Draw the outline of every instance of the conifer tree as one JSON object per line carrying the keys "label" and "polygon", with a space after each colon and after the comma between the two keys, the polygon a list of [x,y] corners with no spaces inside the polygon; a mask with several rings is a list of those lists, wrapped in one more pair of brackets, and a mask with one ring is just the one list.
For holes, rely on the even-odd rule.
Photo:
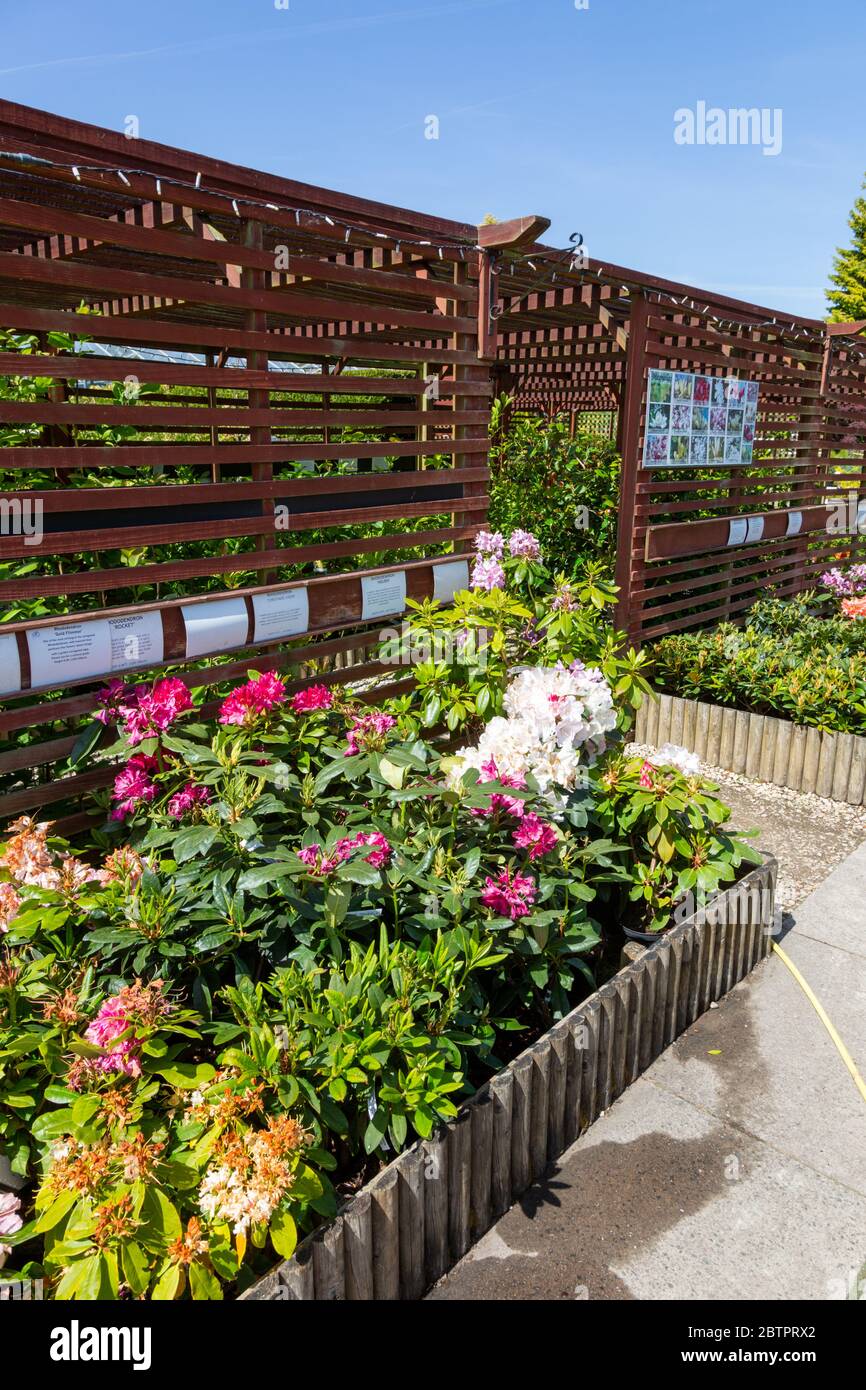
{"label": "conifer tree", "polygon": [[830,278],[831,286],[827,292],[831,320],[849,322],[866,320],[866,197],[861,195],[856,201],[848,220],[853,236],[851,245],[847,248],[838,248],[835,255],[833,271]]}

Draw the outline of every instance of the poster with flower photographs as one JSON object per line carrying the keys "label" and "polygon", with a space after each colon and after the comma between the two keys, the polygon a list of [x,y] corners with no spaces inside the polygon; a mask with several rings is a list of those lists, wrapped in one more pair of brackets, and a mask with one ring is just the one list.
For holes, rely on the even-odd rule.
{"label": "poster with flower photographs", "polygon": [[759,394],[759,382],[656,369],[649,369],[644,460],[645,467],[716,467],[752,464]]}

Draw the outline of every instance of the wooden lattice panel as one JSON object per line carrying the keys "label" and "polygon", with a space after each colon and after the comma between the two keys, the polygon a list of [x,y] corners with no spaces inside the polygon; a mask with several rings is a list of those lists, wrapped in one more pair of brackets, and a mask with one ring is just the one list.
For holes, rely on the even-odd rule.
{"label": "wooden lattice panel", "polygon": [[[162,640],[160,661],[152,644],[137,662],[120,656],[113,673],[135,680],[167,668],[193,686],[215,687],[253,667],[297,673],[300,665],[370,648],[384,622],[368,615],[370,580],[404,573],[407,598],[432,595],[437,558],[464,549],[486,516],[490,371],[479,359],[479,272],[478,229],[318,190],[0,102],[0,328],[16,335],[0,353],[0,379],[32,381],[30,399],[0,398],[0,471],[4,498],[41,509],[42,542],[5,528],[0,538],[0,653],[7,660],[0,716],[0,819],[29,808],[68,811],[80,794],[109,780],[109,768],[61,780],[54,775],[112,672],[79,674],[58,664],[77,624],[132,617]],[[189,611],[217,598],[232,598],[238,617],[231,643],[204,658],[190,649]],[[301,631],[270,638],[256,632],[256,600],[303,588],[309,613]],[[328,681],[391,674],[369,662],[329,672]],[[50,652],[57,678],[45,680],[46,632],[59,629]],[[21,733],[38,726],[45,740],[21,746]],[[141,360],[154,349],[173,354],[170,362]]]}

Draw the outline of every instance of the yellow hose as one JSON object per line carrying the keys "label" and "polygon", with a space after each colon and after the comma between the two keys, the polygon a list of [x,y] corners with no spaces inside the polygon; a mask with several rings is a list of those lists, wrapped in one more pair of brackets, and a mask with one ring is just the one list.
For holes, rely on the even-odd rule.
{"label": "yellow hose", "polygon": [[785,952],[774,941],[773,948],[796,979],[814,1008],[829,1034],[853,1079],[864,1101],[866,1101],[866,1084],[858,1071],[854,1062],[837,1031],[820,1002],[800,972]]}

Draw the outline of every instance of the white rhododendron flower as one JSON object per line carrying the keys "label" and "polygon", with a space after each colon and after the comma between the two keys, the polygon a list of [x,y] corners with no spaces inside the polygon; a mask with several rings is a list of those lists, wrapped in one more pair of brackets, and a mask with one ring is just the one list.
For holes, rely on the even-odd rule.
{"label": "white rhododendron flower", "polygon": [[697,754],[689,751],[683,747],[668,742],[664,744],[662,748],[649,755],[648,759],[655,767],[673,767],[687,777],[699,776],[701,768],[700,760]]}
{"label": "white rhododendron flower", "polygon": [[499,778],[521,786],[530,773],[545,793],[555,787],[571,791],[578,785],[582,767],[591,766],[606,747],[605,734],[616,727],[616,713],[610,688],[601,672],[577,662],[570,666],[528,668],[520,672],[508,687],[503,701],[508,717],[496,716],[485,728],[476,746],[463,748],[457,753],[450,776],[452,784],[458,783],[468,767],[490,774],[494,766]]}

